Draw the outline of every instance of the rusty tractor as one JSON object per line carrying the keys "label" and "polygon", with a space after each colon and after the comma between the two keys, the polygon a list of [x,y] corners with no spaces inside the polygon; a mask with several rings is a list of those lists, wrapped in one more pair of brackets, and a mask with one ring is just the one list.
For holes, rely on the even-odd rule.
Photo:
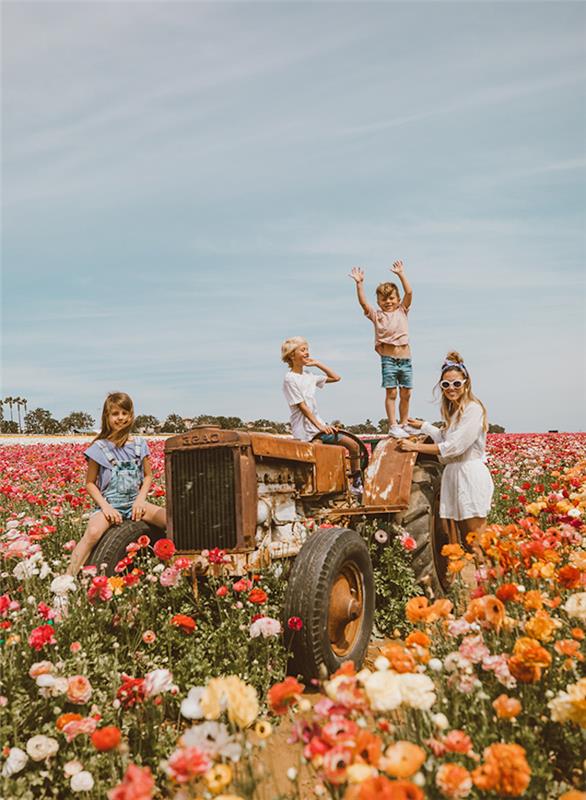
{"label": "rusty tractor", "polygon": [[[309,679],[324,671],[333,672],[347,659],[362,663],[372,633],[375,595],[372,564],[366,540],[356,530],[366,519],[397,523],[409,532],[416,541],[413,563],[417,579],[437,594],[445,588],[446,565],[440,551],[445,539],[438,517],[441,465],[433,458],[399,451],[395,439],[380,437],[360,442],[364,480],[362,497],[353,495],[349,481],[346,450],[340,446],[309,443],[271,434],[201,427],[167,439],[165,448],[168,536],[173,539],[179,553],[192,556],[194,576],[203,576],[210,565],[200,553],[218,547],[229,556],[228,568],[234,576],[262,570],[280,558],[293,559],[285,595],[284,620],[299,616],[304,627],[293,635],[285,625],[292,652],[291,670]],[[109,575],[126,552],[126,546],[149,528],[142,522],[126,522],[104,534],[91,555],[90,564],[105,564]]]}

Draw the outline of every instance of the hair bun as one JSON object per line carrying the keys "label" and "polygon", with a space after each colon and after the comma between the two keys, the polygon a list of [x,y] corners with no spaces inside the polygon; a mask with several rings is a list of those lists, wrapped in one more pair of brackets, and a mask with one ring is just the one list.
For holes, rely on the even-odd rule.
{"label": "hair bun", "polygon": [[445,361],[448,361],[458,363],[464,363],[463,360],[462,356],[456,351],[449,351],[446,356]]}

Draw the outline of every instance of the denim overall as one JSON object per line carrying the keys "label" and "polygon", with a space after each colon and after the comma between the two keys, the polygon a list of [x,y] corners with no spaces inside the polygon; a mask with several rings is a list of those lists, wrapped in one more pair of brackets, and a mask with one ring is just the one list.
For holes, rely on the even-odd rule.
{"label": "denim overall", "polygon": [[101,441],[96,442],[110,464],[111,472],[111,478],[103,494],[104,498],[121,514],[124,519],[131,519],[132,506],[138,494],[142,481],[141,458],[141,440],[135,440],[134,447],[135,461],[118,461],[108,447]]}

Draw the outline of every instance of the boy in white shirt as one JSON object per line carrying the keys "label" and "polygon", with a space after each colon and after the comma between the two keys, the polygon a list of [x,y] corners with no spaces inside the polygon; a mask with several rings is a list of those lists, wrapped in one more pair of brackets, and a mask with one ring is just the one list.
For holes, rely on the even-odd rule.
{"label": "boy in white shirt", "polygon": [[[281,359],[290,366],[283,382],[283,391],[290,409],[290,422],[292,434],[295,438],[305,441],[319,439],[325,444],[338,444],[346,447],[349,453],[354,487],[360,487],[360,448],[355,440],[331,426],[326,424],[319,415],[315,395],[318,388],[322,388],[327,383],[339,382],[340,378],[335,372],[315,359],[310,358],[307,340],[302,337],[292,337],[283,342],[281,349]],[[325,374],[319,375],[304,371],[304,367],[316,367]]]}

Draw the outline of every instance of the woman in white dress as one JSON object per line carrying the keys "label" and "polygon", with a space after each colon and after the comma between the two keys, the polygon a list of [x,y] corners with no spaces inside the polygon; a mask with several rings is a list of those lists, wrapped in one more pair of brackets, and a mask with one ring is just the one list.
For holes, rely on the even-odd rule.
{"label": "woman in white dress", "polygon": [[468,533],[480,532],[484,529],[491,504],[493,489],[493,482],[486,464],[486,443],[487,419],[485,407],[473,394],[470,376],[459,353],[449,352],[442,366],[438,385],[441,390],[441,411],[445,426],[441,429],[419,419],[409,419],[410,425],[433,439],[434,444],[426,444],[405,439],[399,442],[398,447],[402,450],[436,455],[445,466],[442,476],[440,500],[440,513],[451,543],[458,542],[458,529],[463,544]]}

